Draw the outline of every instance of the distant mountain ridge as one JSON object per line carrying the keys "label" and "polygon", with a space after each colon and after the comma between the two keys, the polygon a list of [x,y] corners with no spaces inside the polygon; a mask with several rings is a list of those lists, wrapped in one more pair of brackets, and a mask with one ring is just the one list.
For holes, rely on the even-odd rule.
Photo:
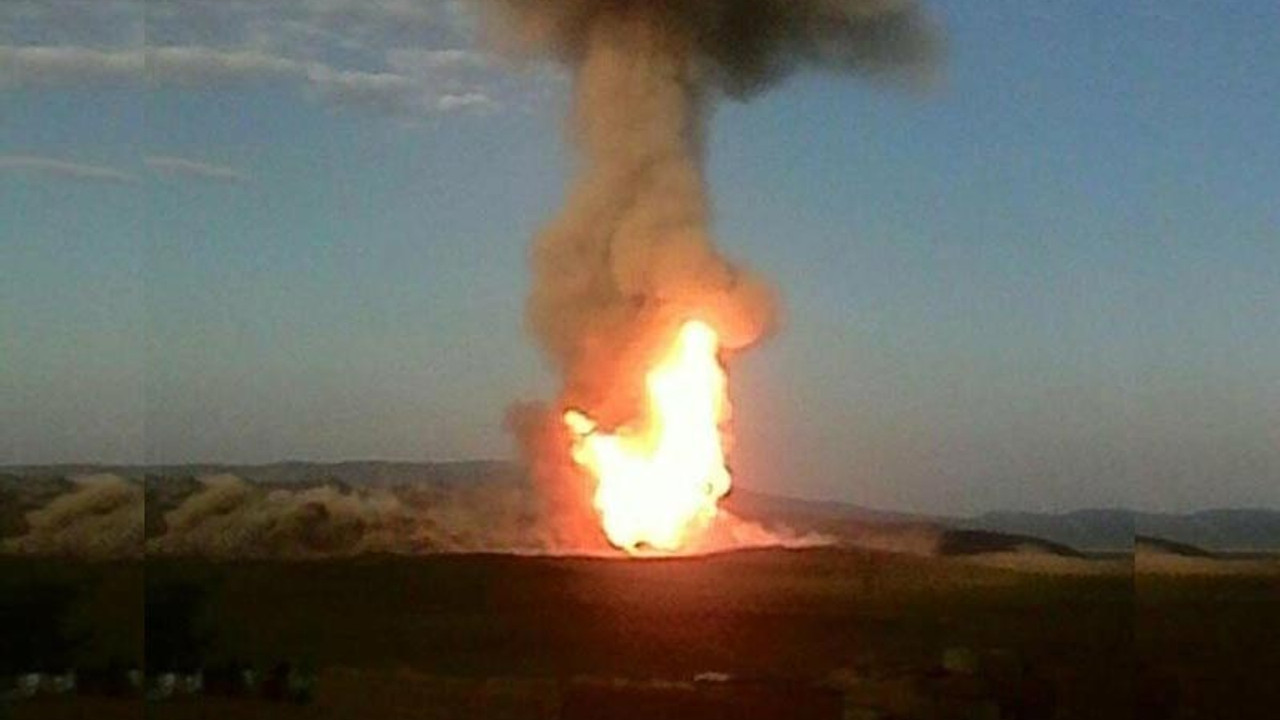
{"label": "distant mountain ridge", "polygon": [[1217,551],[1280,551],[1280,511],[1263,509],[1214,509],[1185,514],[1137,513],[1136,526],[1138,535],[1155,537]]}
{"label": "distant mountain ridge", "polygon": [[953,521],[961,528],[1037,537],[1080,550],[1095,551],[1132,549],[1136,532],[1135,513],[1122,509],[1088,509],[1063,513],[1046,513],[1001,511],[985,513],[975,517]]}
{"label": "distant mountain ridge", "polygon": [[1137,536],[1161,539],[1214,551],[1251,551],[1280,552],[1280,510],[1260,509],[1215,509],[1183,514],[1144,512],[1120,509],[1093,509],[1058,514],[1019,512],[995,512],[960,521],[962,527],[1014,534],[1029,535],[1083,550],[1107,550],[1132,549]]}

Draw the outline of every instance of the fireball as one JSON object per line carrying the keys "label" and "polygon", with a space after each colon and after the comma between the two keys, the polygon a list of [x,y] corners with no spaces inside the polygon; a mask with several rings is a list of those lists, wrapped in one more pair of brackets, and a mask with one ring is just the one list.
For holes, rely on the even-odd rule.
{"label": "fireball", "polygon": [[730,490],[731,478],[725,463],[722,426],[728,414],[726,373],[718,358],[719,338],[711,326],[699,321],[689,321],[681,326],[671,346],[645,375],[645,400],[647,407],[642,420],[606,432],[585,412],[569,409],[563,417],[573,439],[571,455],[576,464],[588,472],[596,481],[593,504],[600,516],[603,531],[612,544],[632,554],[648,549],[670,552],[679,550],[716,517],[718,500]]}

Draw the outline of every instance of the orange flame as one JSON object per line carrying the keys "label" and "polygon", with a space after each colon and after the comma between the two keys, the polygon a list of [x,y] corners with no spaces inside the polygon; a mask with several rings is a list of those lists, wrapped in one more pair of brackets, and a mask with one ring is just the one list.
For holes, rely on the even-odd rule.
{"label": "orange flame", "polygon": [[717,358],[719,340],[715,331],[704,322],[690,321],[682,325],[670,350],[646,375],[645,385],[648,410],[643,427],[623,426],[610,433],[602,432],[586,413],[570,409],[563,417],[573,437],[572,458],[597,480],[593,503],[600,515],[604,532],[612,544],[632,554],[646,547],[663,551],[676,551],[716,516],[718,500],[729,491],[731,480],[725,461],[720,427],[728,412],[726,373]]}

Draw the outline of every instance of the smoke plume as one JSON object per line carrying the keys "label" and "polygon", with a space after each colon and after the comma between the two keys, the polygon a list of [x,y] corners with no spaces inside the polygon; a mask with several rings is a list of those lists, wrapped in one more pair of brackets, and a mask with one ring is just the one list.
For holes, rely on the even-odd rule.
{"label": "smoke plume", "polygon": [[72,477],[72,486],[69,491],[55,497],[44,506],[26,514],[27,531],[24,535],[0,541],[0,549],[19,554],[66,556],[98,559],[137,558],[143,555],[144,515],[144,491],[140,484],[116,476],[103,474]]}
{"label": "smoke plume", "polygon": [[[550,58],[567,66],[574,81],[568,132],[577,167],[563,209],[536,239],[532,253],[533,284],[527,307],[527,324],[564,380],[561,396],[540,422],[555,426],[564,407],[582,408],[607,429],[635,418],[642,410],[643,375],[655,352],[669,343],[678,324],[696,317],[713,325],[726,351],[739,351],[763,338],[777,322],[777,304],[772,287],[748,269],[724,257],[712,240],[703,158],[707,114],[718,97],[749,98],[802,67],[909,80],[929,74],[939,47],[929,23],[910,0],[479,0],[493,44],[512,55]],[[553,430],[529,431],[529,409],[523,408],[519,424],[534,470],[564,464],[544,457],[564,452],[565,438]],[[543,475],[548,487],[562,482]]]}
{"label": "smoke plume", "polygon": [[[380,487],[329,482],[301,487],[265,487],[228,474],[201,477],[193,491],[164,513],[162,527],[145,542],[147,555],[184,557],[317,559],[356,556],[370,553],[415,554],[487,552],[535,555],[587,555],[605,551],[605,547],[584,545],[557,523],[546,521],[539,509],[543,499],[521,483],[497,482],[440,483],[420,482]],[[776,544],[807,546],[824,541],[818,534],[769,533],[756,523],[734,520],[692,552],[704,552]]]}
{"label": "smoke plume", "polygon": [[424,482],[383,487],[347,486],[336,482],[300,487],[266,487],[227,474],[201,477],[197,489],[164,514],[162,527],[146,544],[148,554],[221,557],[329,558],[374,553],[418,554],[442,552],[491,552],[548,553],[559,549],[536,521],[536,509],[522,487],[501,482],[478,482],[461,484]]}

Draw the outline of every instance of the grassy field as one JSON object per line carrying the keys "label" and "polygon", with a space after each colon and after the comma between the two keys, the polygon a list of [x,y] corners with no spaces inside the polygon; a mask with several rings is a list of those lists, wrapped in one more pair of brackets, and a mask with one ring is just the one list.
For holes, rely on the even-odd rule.
{"label": "grassy field", "polygon": [[[206,672],[204,692],[148,703],[150,718],[272,717],[481,718],[637,717],[648,707],[687,708],[665,717],[776,717],[742,711],[716,716],[717,695],[822,706],[835,693],[844,718],[1268,718],[1280,647],[1275,577],[1137,579],[1129,573],[1029,574],[948,560],[859,551],[745,551],[707,558],[631,561],[501,556],[371,557],[317,562],[215,562],[168,559],[139,564],[82,565],[5,561],[5,583],[47,588],[71,582],[82,594],[65,613],[71,628],[91,628],[65,653],[80,667],[142,663],[139,635],[143,586],[147,603],[145,665],[152,679],[165,672]],[[217,687],[220,668],[256,668],[262,678],[287,666],[292,674],[308,678],[300,703]],[[14,704],[14,717],[76,717],[75,704],[97,702],[94,717],[127,717],[127,703],[49,698]],[[701,673],[720,673],[717,683],[690,683]],[[1232,691],[1238,680],[1249,680],[1252,692]]]}
{"label": "grassy field", "polygon": [[1135,642],[1140,657],[1143,701],[1173,717],[1219,718],[1256,717],[1280,717],[1280,575],[1159,575],[1143,573],[1136,577]]}

